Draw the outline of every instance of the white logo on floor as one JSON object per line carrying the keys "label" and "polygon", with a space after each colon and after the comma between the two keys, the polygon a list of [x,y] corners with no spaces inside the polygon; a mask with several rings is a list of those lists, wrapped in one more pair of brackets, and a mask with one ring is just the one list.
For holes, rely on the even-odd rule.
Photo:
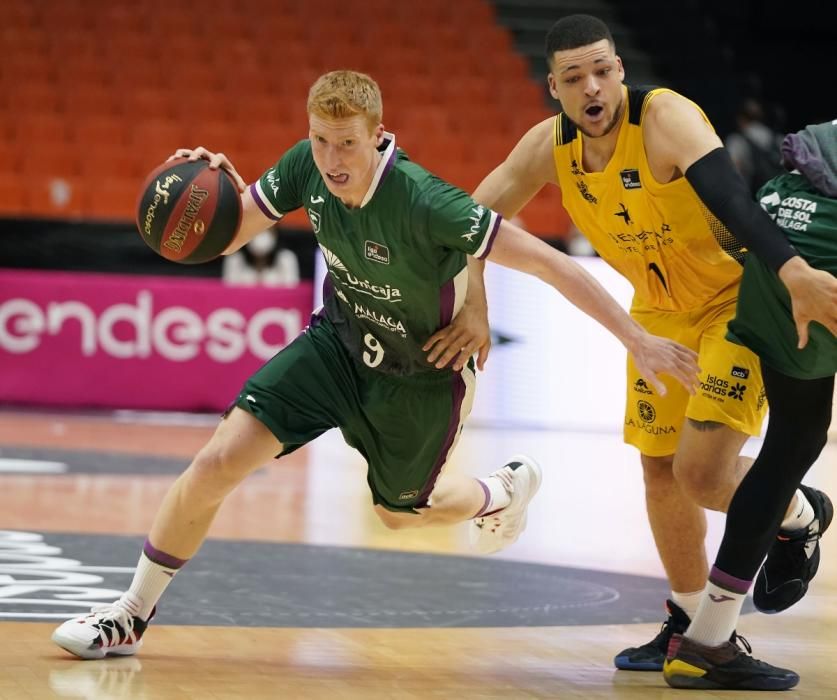
{"label": "white logo on floor", "polygon": [[134,567],[87,566],[76,560],[61,557],[62,549],[45,543],[43,535],[35,533],[0,530],[0,619],[7,618],[42,620],[68,619],[86,611],[96,604],[111,602],[121,596],[122,590],[99,587],[104,581],[104,577],[97,574],[133,574]]}

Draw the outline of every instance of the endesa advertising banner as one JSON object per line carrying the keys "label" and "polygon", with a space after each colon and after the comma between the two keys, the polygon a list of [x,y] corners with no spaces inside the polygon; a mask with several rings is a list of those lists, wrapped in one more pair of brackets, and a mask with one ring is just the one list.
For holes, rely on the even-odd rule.
{"label": "endesa advertising banner", "polygon": [[172,410],[222,410],[234,399],[248,376],[296,337],[309,321],[313,296],[310,282],[291,288],[225,286],[220,280],[33,271],[0,270],[0,402],[44,406],[117,408]]}

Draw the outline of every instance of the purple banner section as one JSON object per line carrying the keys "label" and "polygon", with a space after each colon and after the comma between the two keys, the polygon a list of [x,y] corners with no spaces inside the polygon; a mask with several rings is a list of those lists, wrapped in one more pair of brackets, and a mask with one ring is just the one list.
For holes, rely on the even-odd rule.
{"label": "purple banner section", "polygon": [[230,287],[217,280],[9,270],[0,270],[0,403],[48,406],[172,410],[222,410],[239,392],[247,377],[297,336],[307,323],[312,309],[312,286],[308,282],[292,288]]}

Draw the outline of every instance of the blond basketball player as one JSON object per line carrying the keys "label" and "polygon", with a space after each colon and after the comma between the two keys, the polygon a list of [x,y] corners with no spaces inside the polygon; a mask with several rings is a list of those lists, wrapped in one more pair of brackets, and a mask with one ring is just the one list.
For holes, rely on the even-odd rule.
{"label": "blond basketball player", "polygon": [[[634,88],[623,84],[624,69],[606,24],[588,15],[573,15],[556,22],[546,40],[550,92],[562,104],[563,112],[534,126],[476,190],[474,199],[508,217],[516,215],[545,184],[560,186],[564,205],[578,229],[590,240],[599,255],[632,282],[635,292],[630,315],[650,332],[673,338],[699,352],[700,390],[693,396],[672,383],[664,397],[640,377],[633,362],[628,359],[624,439],[640,451],[650,525],[672,589],[669,616],[660,635],[647,644],[620,652],[614,660],[618,669],[661,670],[671,633],[685,631],[696,608],[709,571],[703,543],[706,530],[704,507],[724,512],[751,461],[738,455],[747,437],[759,434],[766,404],[758,359],[749,349],[725,340],[727,322],[734,315],[746,246],[777,272],[790,293],[801,344],[807,339],[807,323],[815,319],[833,330],[837,327],[837,310],[832,300],[836,283],[832,275],[812,269],[801,259],[766,214],[753,202],[705,114],[697,105],[671,90]],[[808,525],[815,508],[797,489],[782,528],[791,531]],[[824,503],[828,497],[810,489],[811,498]],[[801,572],[786,568],[782,576],[792,578]]]}

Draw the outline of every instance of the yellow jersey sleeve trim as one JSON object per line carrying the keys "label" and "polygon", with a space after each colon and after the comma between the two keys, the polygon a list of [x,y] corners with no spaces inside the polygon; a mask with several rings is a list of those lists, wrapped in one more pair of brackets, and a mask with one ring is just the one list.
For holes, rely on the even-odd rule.
{"label": "yellow jersey sleeve trim", "polygon": [[694,106],[708,125],[714,129],[713,125],[704,111],[698,104],[681,94],[669,88],[655,88],[648,92],[643,101],[640,118],[641,123],[650,102],[656,95],[663,93],[669,93],[677,95],[684,98]]}

